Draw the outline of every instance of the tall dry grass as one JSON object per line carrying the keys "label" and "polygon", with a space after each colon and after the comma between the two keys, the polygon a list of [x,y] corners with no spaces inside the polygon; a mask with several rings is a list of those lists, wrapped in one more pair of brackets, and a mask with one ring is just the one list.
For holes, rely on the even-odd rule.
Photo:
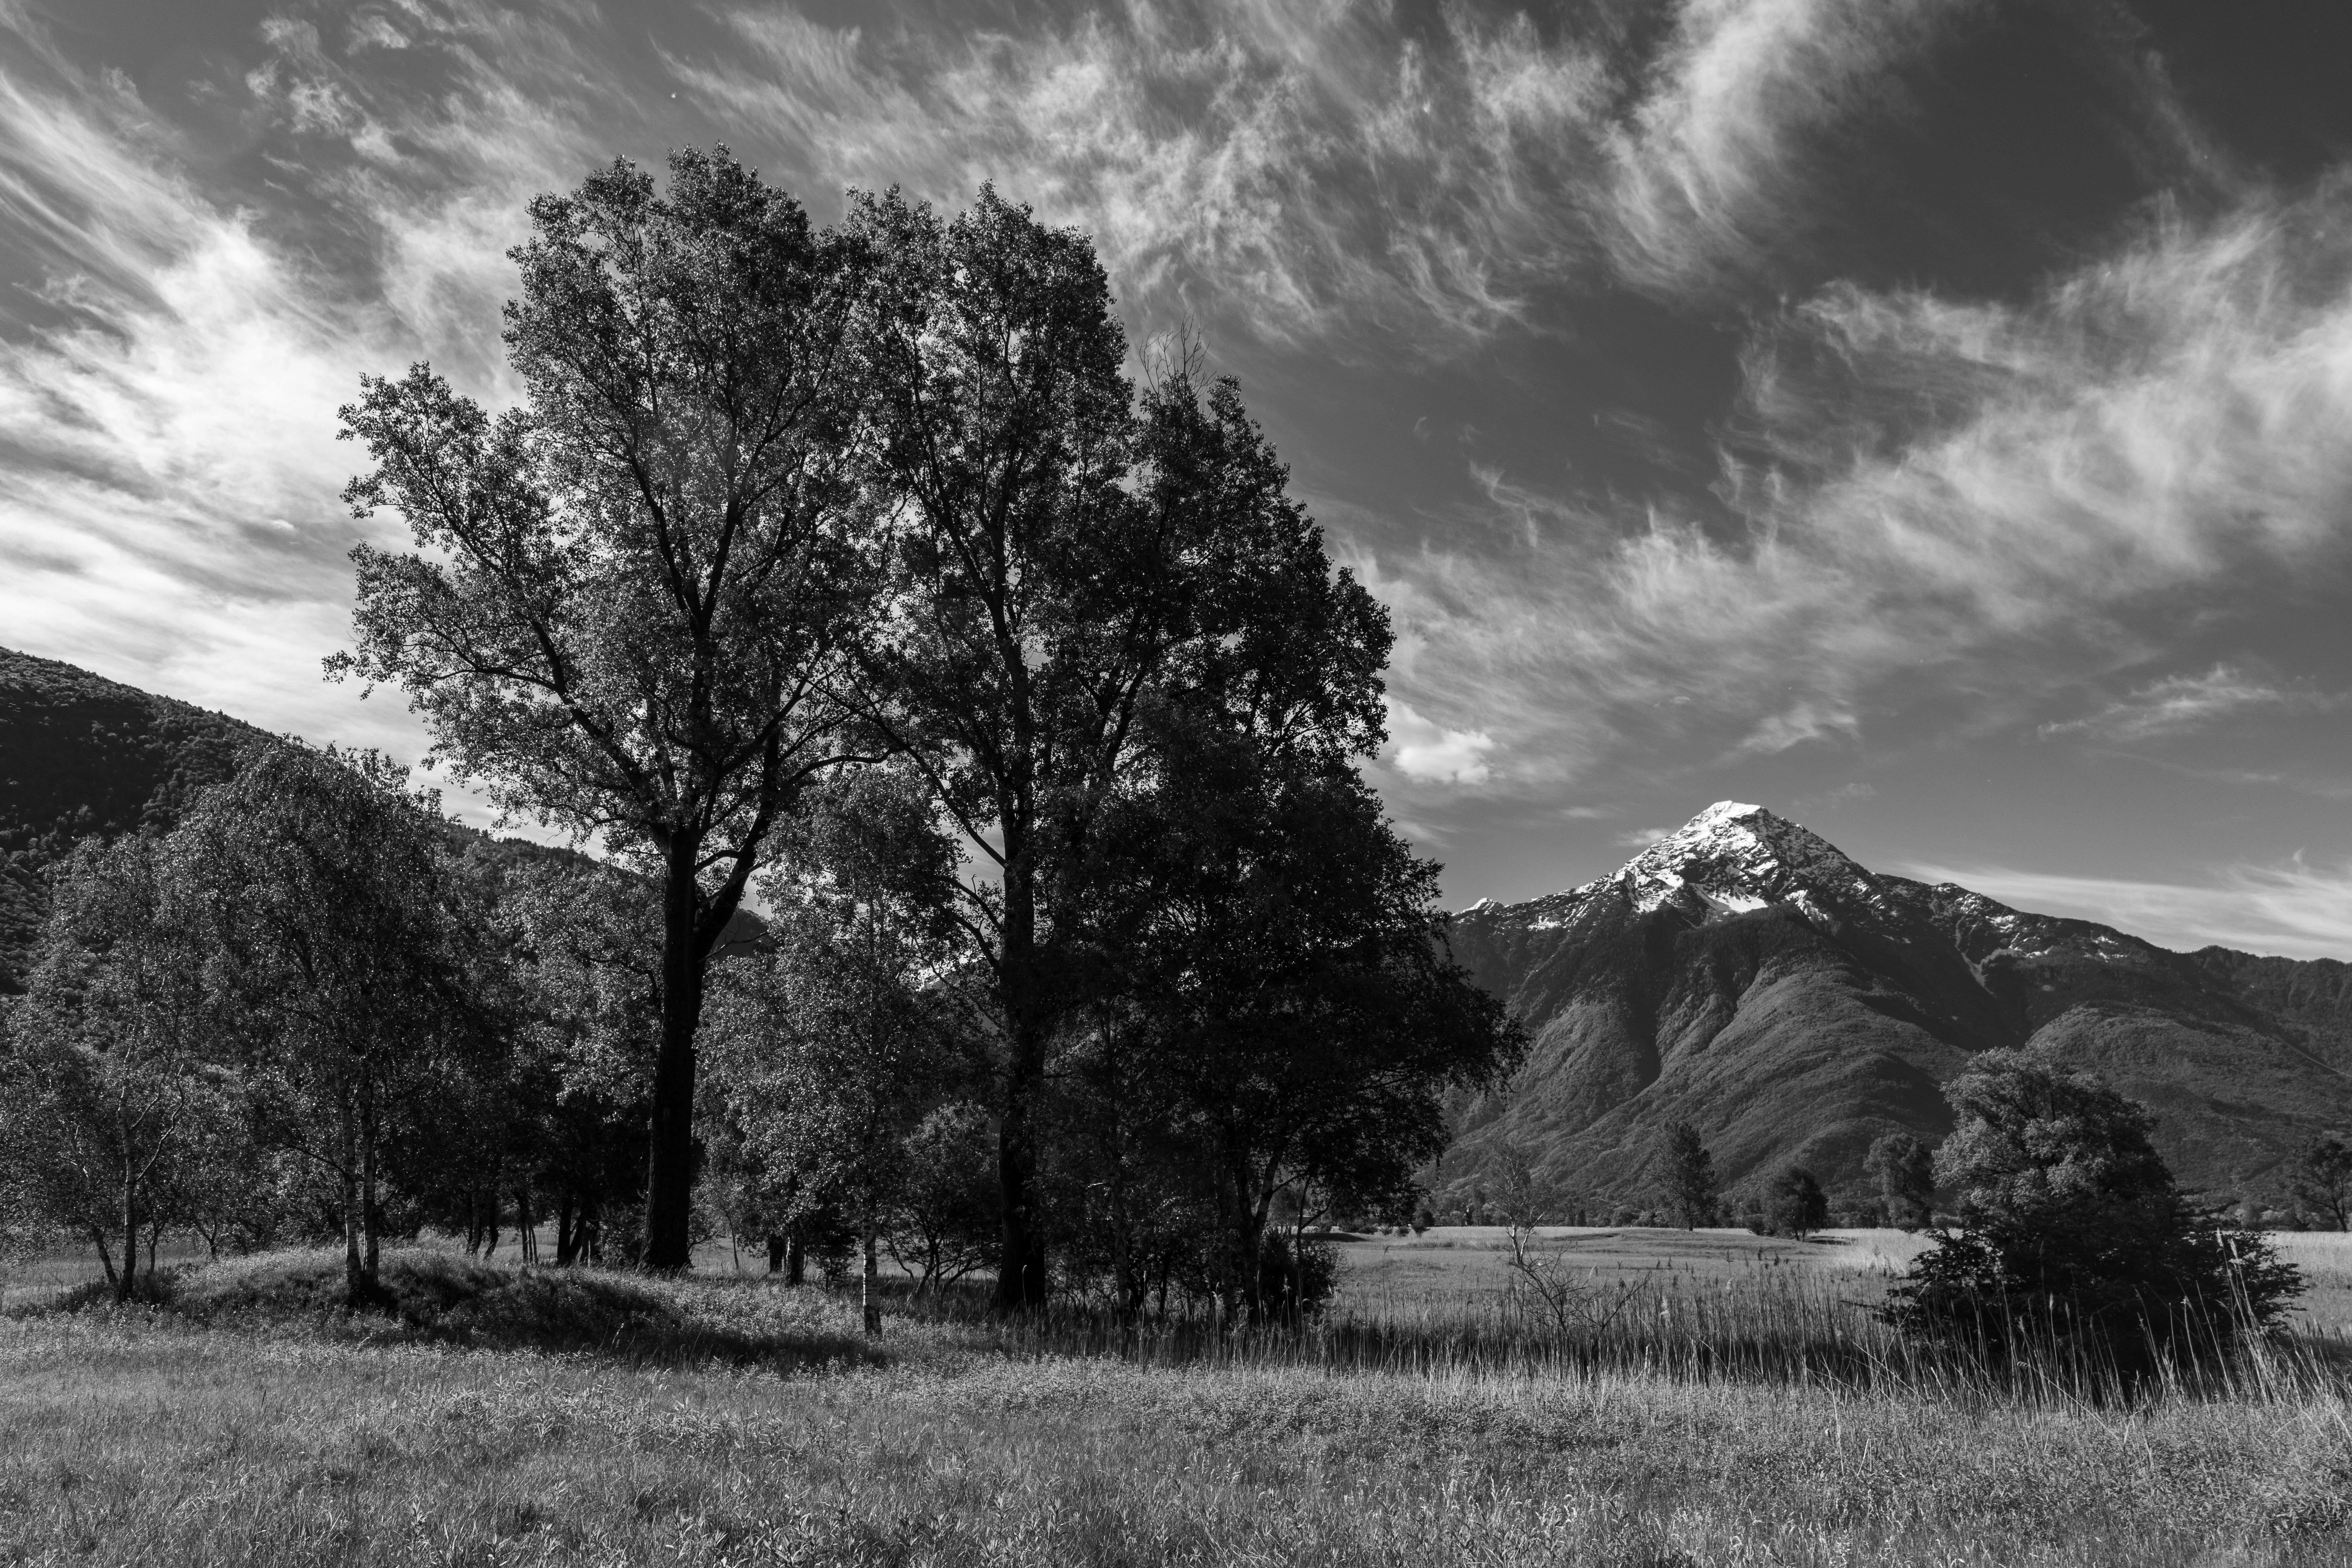
{"label": "tall dry grass", "polygon": [[963,1298],[895,1303],[877,1346],[863,1341],[851,1300],[745,1280],[664,1280],[499,1268],[408,1255],[388,1267],[409,1316],[346,1321],[311,1289],[334,1260],[280,1256],[184,1273],[173,1306],[45,1312],[0,1322],[0,1551],[19,1561],[165,1563],[1027,1563],[1616,1564],[2317,1564],[2352,1561],[2352,1410],[2325,1356],[2159,1389],[2126,1405],[2066,1388],[1966,1380],[1899,1358],[1869,1323],[1864,1286],[1783,1270],[1706,1284],[1665,1273],[1602,1333],[1568,1343],[1512,1300],[1358,1300],[1318,1327],[1225,1335],[1184,1321],[1132,1331],[1080,1309],[1006,1323]]}

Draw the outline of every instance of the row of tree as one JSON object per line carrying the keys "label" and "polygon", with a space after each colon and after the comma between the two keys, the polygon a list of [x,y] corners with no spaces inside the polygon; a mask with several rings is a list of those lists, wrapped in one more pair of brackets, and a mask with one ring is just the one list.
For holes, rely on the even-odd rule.
{"label": "row of tree", "polygon": [[[1893,1132],[1874,1140],[1865,1156],[1864,1171],[1879,1190],[1853,1223],[1874,1223],[1917,1232],[1938,1223],[1938,1189],[1960,1183],[1965,1208],[1970,1175],[1962,1143],[1934,1146],[1907,1132]],[[2322,1131],[2312,1136],[2285,1164],[2284,1182],[2294,1208],[2287,1219],[2293,1226],[2352,1230],[2352,1147],[2339,1135]],[[1685,1122],[1671,1125],[1661,1142],[1661,1213],[1685,1228],[1714,1224],[1727,1210],[1709,1153],[1696,1127]],[[1830,1198],[1809,1170],[1790,1164],[1774,1173],[1738,1208],[1738,1217],[1760,1233],[1801,1236],[1829,1225]],[[1959,1114],[1983,1121],[1988,1114],[1976,1078],[1967,1078],[1947,1090]],[[2248,1206],[2240,1205],[2239,1217],[2251,1226],[2260,1216]]]}
{"label": "row of tree", "polygon": [[[1056,1279],[1097,1281],[1130,1312],[1176,1289],[1211,1294],[1234,1317],[1266,1311],[1273,1216],[1395,1212],[1444,1136],[1439,1096],[1507,1068],[1520,1037],[1446,957],[1432,868],[1396,836],[1356,768],[1381,742],[1386,616],[1327,549],[1231,382],[1204,382],[1192,353],[1159,354],[1139,382],[1091,246],[987,192],[952,218],[890,193],[860,196],[829,230],[724,152],[674,154],[666,187],[624,163],[534,204],[504,337],[523,398],[494,415],[421,364],[398,380],[368,379],[343,422],[375,461],[347,499],[406,519],[415,551],[357,550],[356,645],[329,672],[404,689],[449,770],[509,811],[597,843],[615,872],[465,849],[379,761],[277,750],[165,837],[94,849],[68,873],[46,974],[10,1026],[37,1081],[64,1084],[63,1051],[102,1069],[126,1036],[101,999],[121,942],[91,914],[145,875],[177,997],[140,1003],[189,1085],[234,1077],[252,1144],[331,1175],[357,1296],[396,1200],[481,1236],[509,1206],[529,1226],[552,1205],[559,1258],[614,1252],[657,1269],[685,1267],[701,1219],[743,1234],[897,1245],[932,1277],[971,1267],[981,1224],[1002,1303],[1038,1302]],[[748,900],[764,910],[769,939],[719,963]],[[197,1123],[160,1110],[103,1158],[131,1170],[155,1125]]]}

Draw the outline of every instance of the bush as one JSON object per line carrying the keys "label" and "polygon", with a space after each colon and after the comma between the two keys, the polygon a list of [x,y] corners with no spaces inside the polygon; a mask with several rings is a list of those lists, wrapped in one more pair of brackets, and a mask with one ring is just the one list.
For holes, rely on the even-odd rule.
{"label": "bush", "polygon": [[2301,1282],[2294,1268],[2277,1261],[2263,1237],[2189,1204],[2149,1142],[2151,1113],[2085,1075],[2065,1075],[2020,1051],[1990,1051],[1946,1089],[1960,1123],[1937,1157],[1937,1176],[1960,1189],[1961,1231],[1942,1233],[1893,1293],[1881,1316],[1901,1330],[1969,1345],[2005,1359],[2032,1345],[2083,1357],[2135,1379],[2168,1361],[2197,1359],[2275,1328]]}
{"label": "bush", "polygon": [[1261,1250],[1259,1283],[1264,1313],[1269,1320],[1293,1322],[1319,1314],[1328,1305],[1338,1283],[1339,1261],[1335,1248],[1324,1241],[1302,1237],[1294,1250],[1285,1235],[1270,1229],[1265,1235]]}

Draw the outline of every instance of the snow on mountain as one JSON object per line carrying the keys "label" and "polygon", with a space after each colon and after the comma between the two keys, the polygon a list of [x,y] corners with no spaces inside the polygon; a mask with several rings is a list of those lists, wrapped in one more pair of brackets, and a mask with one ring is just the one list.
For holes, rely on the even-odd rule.
{"label": "snow on mountain", "polygon": [[1555,930],[1568,923],[1600,894],[1614,892],[1636,913],[1650,913],[1670,906],[1701,919],[1738,914],[1777,905],[1791,906],[1816,922],[1885,901],[1886,889],[1880,879],[1812,832],[1757,805],[1725,800],[1709,806],[1678,830],[1658,840],[1609,876],[1521,904],[1506,906],[1484,898],[1461,912],[1465,916],[1517,917],[1531,930]]}
{"label": "snow on mountain", "polygon": [[1464,1102],[1444,1168],[1448,1184],[1475,1185],[1495,1158],[1532,1159],[1560,1191],[1639,1202],[1652,1189],[1660,1131],[1683,1121],[1700,1128],[1727,1184],[1758,1183],[1789,1163],[1801,1164],[1834,1192],[1866,1193],[1864,1157],[1873,1138],[1897,1129],[1933,1141],[1951,1125],[1940,1086],[1986,1047],[2028,1047],[2068,1069],[2092,1072],[2158,1111],[2158,1143],[2184,1182],[2205,1191],[2276,1197],[2284,1162],[2314,1128],[2352,1125],[2352,965],[2268,959],[2216,949],[2177,954],[2102,924],[2016,910],[1969,889],[1872,872],[1811,831],[1752,803],[1717,802],[1609,874],[1573,889],[1507,906],[1485,900],[1455,917],[1449,938],[1457,960],[1530,1028],[1531,1054],[1509,1085]]}
{"label": "snow on mountain", "polygon": [[1817,835],[1756,805],[1727,801],[1710,805],[1680,829],[1641,852],[1609,880],[1624,890],[1636,910],[1645,913],[1675,901],[1696,913],[1738,913],[1780,903],[1792,904],[1814,919],[1823,916],[1822,902],[1871,901],[1880,894],[1876,879]]}

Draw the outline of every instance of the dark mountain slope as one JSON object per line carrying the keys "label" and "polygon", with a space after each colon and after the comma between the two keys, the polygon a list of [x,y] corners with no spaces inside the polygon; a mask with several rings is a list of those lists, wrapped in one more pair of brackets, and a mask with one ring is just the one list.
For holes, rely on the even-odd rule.
{"label": "dark mountain slope", "polygon": [[2275,1194],[2278,1164],[2314,1129],[2352,1125],[2352,1081],[2339,1067],[2352,1037],[2352,981],[2345,968],[2224,952],[2173,953],[2099,925],[2018,912],[1968,890],[1870,873],[1803,828],[1755,807],[1725,802],[1598,882],[1514,907],[1482,904],[1454,919],[1455,955],[1535,1029],[1534,1050],[1507,1091],[1465,1107],[1456,1146],[1443,1165],[1450,1184],[1474,1184],[1505,1144],[1517,1145],[1562,1189],[1591,1202],[1645,1199],[1656,1188],[1653,1161],[1664,1126],[1686,1119],[1700,1128],[1729,1187],[1749,1186],[1787,1163],[1803,1163],[1832,1187],[1859,1193],[1869,1142],[1890,1130],[1940,1138],[1950,1117],[1937,1087],[1984,1047],[2023,1045],[2104,1077],[2158,1110],[2160,1142],[2186,1182],[2221,1192]]}
{"label": "dark mountain slope", "polygon": [[[248,750],[274,739],[268,732],[237,720],[111,681],[70,665],[0,648],[0,996],[16,992],[46,914],[47,869],[82,837],[169,826],[199,792],[231,776]],[[451,828],[476,842],[486,865],[509,867],[589,860],[579,850]],[[721,955],[740,955],[754,950],[764,933],[764,924],[749,910],[738,911],[719,941]]]}
{"label": "dark mountain slope", "polygon": [[105,679],[72,666],[0,648],[0,991],[13,990],[46,909],[45,874],[49,865],[84,837],[168,825],[196,793],[233,773],[244,751],[268,739],[265,732],[234,719]]}

